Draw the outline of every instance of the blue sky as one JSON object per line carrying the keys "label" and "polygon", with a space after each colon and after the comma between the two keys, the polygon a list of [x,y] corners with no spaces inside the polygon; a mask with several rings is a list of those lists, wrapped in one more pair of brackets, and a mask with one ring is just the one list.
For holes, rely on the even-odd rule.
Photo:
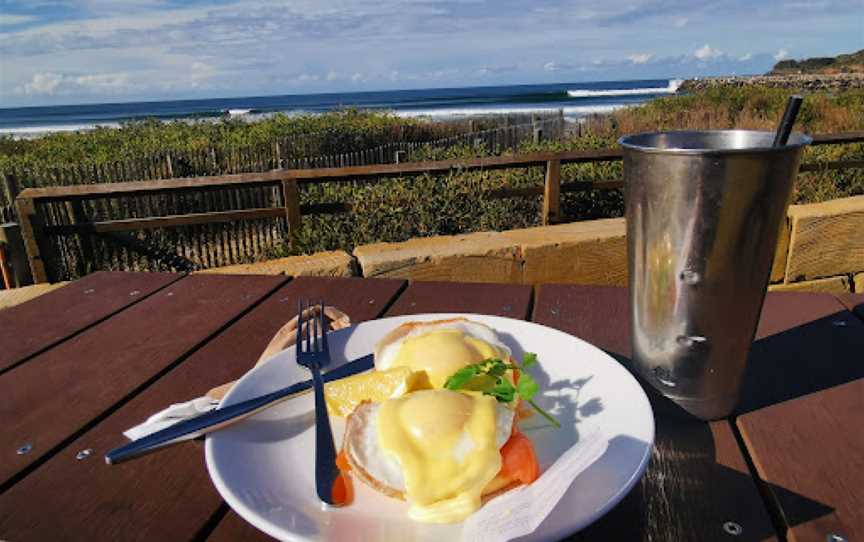
{"label": "blue sky", "polygon": [[252,1],[90,0],[80,1],[5,0],[0,6],[0,101],[4,107],[16,106],[391,89],[614,80],[764,72],[778,59],[832,55],[864,48],[864,0],[789,0],[785,1],[717,0],[448,0],[318,0]]}

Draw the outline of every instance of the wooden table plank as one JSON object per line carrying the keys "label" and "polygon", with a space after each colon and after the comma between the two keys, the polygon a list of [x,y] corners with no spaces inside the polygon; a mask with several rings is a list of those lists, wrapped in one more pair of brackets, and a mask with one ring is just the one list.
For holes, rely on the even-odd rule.
{"label": "wooden table plank", "polygon": [[766,297],[755,341],[750,352],[740,401],[736,411],[741,414],[864,377],[864,365],[861,361],[861,354],[864,350],[864,323],[847,310],[833,295],[826,294],[787,292],[773,292]]}
{"label": "wooden table plank", "polygon": [[[799,541],[832,540],[831,535],[839,535],[850,541],[864,539],[864,434],[864,378],[852,382],[752,412],[738,418],[737,422],[760,476],[775,487],[783,487],[786,491],[775,491],[775,496],[790,527],[789,539]],[[806,495],[807,499],[801,500],[798,495]]]}
{"label": "wooden table plank", "polygon": [[846,306],[848,310],[853,311],[860,319],[864,320],[864,293],[846,293],[837,295],[838,299]]}
{"label": "wooden table plank", "polygon": [[394,304],[387,312],[387,316],[395,316],[408,314],[444,312],[460,312],[479,313],[521,319],[527,318],[531,300],[532,286],[511,284],[465,283],[426,281],[417,281],[411,283]]}
{"label": "wooden table plank", "polygon": [[[53,453],[53,449],[87,426],[196,347],[287,279],[283,277],[252,276],[199,275],[188,277],[0,376],[0,393],[3,397],[0,407],[0,440],[9,451],[0,467],[0,479],[5,490],[13,476]],[[26,443],[32,445],[32,452],[19,456],[13,452]]]}
{"label": "wooden table plank", "polygon": [[[749,473],[730,426],[726,421],[706,423],[692,417],[648,386],[644,385],[655,413],[656,429],[655,448],[645,476],[622,502],[606,516],[573,538],[577,540],[727,540],[731,537],[723,530],[725,522],[734,522],[743,528],[741,540],[761,540],[773,538],[775,533],[756,486]],[[533,316],[534,321],[571,333],[602,348],[625,364],[629,363],[630,341],[627,292],[624,288],[562,285],[542,285],[537,287]]]}
{"label": "wooden table plank", "polygon": [[[101,458],[107,450],[123,441],[121,432],[171,403],[199,396],[212,387],[239,377],[251,367],[276,330],[294,314],[298,295],[324,298],[347,312],[357,322],[378,316],[402,286],[402,281],[346,278],[334,279],[303,277],[286,284],[177,366],[67,447],[0,497],[0,534],[14,540],[51,540],[60,532],[73,539],[119,540],[188,540],[201,533],[202,528],[221,519],[225,509],[206,472],[201,443],[186,443],[121,465],[105,466]],[[256,532],[241,519],[228,517],[228,537],[233,540],[247,539],[241,536],[233,537],[230,525],[236,523],[242,532]],[[77,450],[93,449],[93,455],[85,461],[75,461]],[[217,300],[223,293],[214,289],[209,292]]]}
{"label": "wooden table plank", "polygon": [[0,311],[0,372],[123,309],[142,300],[154,292],[179,279],[181,275],[165,273],[140,273],[96,272],[68,285],[22,304]]}

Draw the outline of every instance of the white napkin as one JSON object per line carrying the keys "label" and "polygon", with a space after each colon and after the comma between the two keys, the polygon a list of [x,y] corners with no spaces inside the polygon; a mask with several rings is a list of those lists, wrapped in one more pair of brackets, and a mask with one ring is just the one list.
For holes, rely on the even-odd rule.
{"label": "white napkin", "polygon": [[[229,389],[233,386],[234,382],[229,382],[208,391],[204,396],[182,403],[173,404],[165,409],[152,415],[144,422],[124,431],[123,435],[132,440],[136,440],[184,420],[190,419],[215,409]],[[267,361],[283,350],[296,343],[298,318],[295,317],[279,329],[256,362],[256,366]],[[351,325],[349,316],[337,308],[330,306],[326,306],[323,311],[328,320],[330,330],[342,329]],[[308,318],[319,313],[319,307],[315,306],[307,310],[304,317]]]}
{"label": "white napkin", "polygon": [[144,422],[129,429],[123,432],[124,436],[131,440],[136,440],[163,429],[182,421],[210,411],[216,408],[220,401],[207,396],[203,396],[184,403],[173,404],[167,408],[153,415]]}
{"label": "white napkin", "polygon": [[583,472],[604,454],[608,446],[608,440],[598,428],[580,436],[579,441],[558,458],[553,465],[531,484],[517,488],[496,497],[485,503],[481,509],[466,520],[463,526],[462,537],[463,542],[503,542],[529,534],[536,530],[558,503],[577,476]]}

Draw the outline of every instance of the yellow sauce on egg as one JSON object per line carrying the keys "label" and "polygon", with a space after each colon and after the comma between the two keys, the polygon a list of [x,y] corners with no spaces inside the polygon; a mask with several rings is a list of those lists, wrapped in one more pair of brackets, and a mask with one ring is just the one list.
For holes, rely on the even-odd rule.
{"label": "yellow sauce on egg", "polygon": [[377,426],[379,443],[384,452],[394,455],[401,465],[406,487],[406,497],[412,507],[408,516],[418,521],[441,523],[461,521],[480,508],[482,491],[496,476],[503,464],[496,442],[496,400],[489,396],[439,389],[418,391],[396,399],[391,399],[381,404]]}
{"label": "yellow sauce on egg", "polygon": [[448,377],[465,366],[491,358],[500,358],[501,354],[494,347],[482,340],[470,336],[457,329],[437,329],[421,335],[406,338],[401,344],[392,366],[407,366],[413,371],[425,371],[433,388],[442,388]]}

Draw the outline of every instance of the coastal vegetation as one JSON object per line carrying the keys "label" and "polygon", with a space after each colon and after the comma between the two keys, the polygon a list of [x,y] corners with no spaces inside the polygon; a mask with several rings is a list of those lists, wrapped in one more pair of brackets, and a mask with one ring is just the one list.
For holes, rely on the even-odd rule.
{"label": "coastal vegetation", "polygon": [[835,57],[818,57],[801,60],[788,59],[779,61],[773,68],[770,74],[776,75],[793,74],[831,74],[854,73],[864,73],[864,49],[848,54],[842,54]]}
{"label": "coastal vegetation", "polygon": [[[248,258],[262,258],[340,248],[350,250],[356,245],[382,241],[398,241],[412,237],[526,227],[540,224],[541,196],[496,199],[487,196],[497,189],[539,187],[543,182],[544,168],[533,168],[427,175],[416,177],[305,185],[301,191],[301,204],[348,202],[352,205],[350,214],[305,215],[293,246],[278,244]],[[295,117],[280,115],[258,122],[134,122],[117,129],[103,129],[77,134],[56,134],[33,140],[0,139],[0,173],[7,167],[33,167],[47,164],[112,162],[123,156],[218,147],[228,149],[240,145],[268,147],[280,138],[298,142],[292,153],[333,154],[386,143],[408,136],[415,141],[434,140],[468,130],[467,124],[450,124],[400,118],[386,113],[349,110],[322,115]],[[516,153],[544,150],[588,150],[614,147],[621,134],[655,130],[740,128],[774,130],[790,92],[785,89],[754,87],[713,87],[697,92],[657,99],[646,104],[587,119],[571,136],[554,140],[528,141],[503,152]],[[864,130],[864,90],[856,89],[839,92],[808,93],[795,128],[812,133],[833,133]],[[864,193],[864,172],[860,169],[811,171],[800,175],[793,202],[803,204]],[[567,221],[622,216],[624,207],[621,190],[565,191],[561,197],[562,214]],[[621,163],[564,165],[561,176],[565,185],[621,179]],[[431,144],[420,145],[403,158],[407,161],[476,157],[490,154],[494,150],[478,143],[442,148]],[[806,150],[805,163],[860,159],[864,154],[863,144],[814,147]],[[52,179],[21,179],[36,184],[48,184]],[[206,169],[188,174],[208,174]]]}

